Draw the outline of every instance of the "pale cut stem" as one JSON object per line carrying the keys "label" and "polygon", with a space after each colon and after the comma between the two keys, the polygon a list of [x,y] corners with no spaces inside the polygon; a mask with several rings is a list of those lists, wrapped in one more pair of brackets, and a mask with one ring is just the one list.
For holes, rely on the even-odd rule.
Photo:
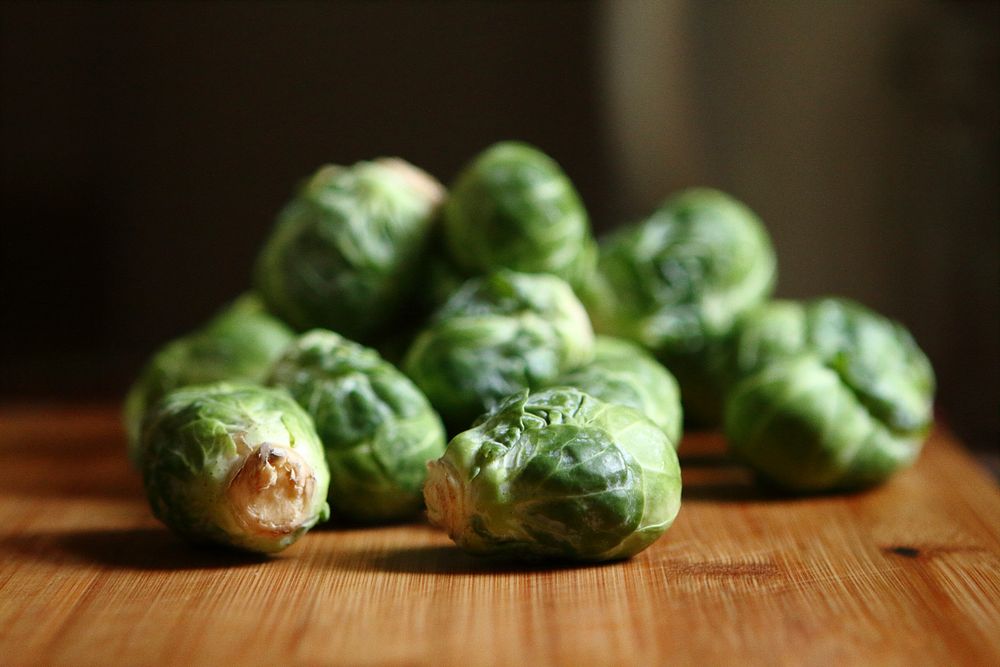
{"label": "pale cut stem", "polygon": [[439,460],[428,462],[428,474],[424,487],[425,502],[429,521],[434,525],[445,530],[453,540],[457,541],[463,536],[468,518],[468,510],[463,488],[452,465],[444,461]]}
{"label": "pale cut stem", "polygon": [[308,519],[316,484],[315,475],[310,465],[296,452],[288,447],[264,443],[248,455],[230,482],[226,494],[233,514],[238,524],[253,535],[279,536],[291,533],[300,528]]}

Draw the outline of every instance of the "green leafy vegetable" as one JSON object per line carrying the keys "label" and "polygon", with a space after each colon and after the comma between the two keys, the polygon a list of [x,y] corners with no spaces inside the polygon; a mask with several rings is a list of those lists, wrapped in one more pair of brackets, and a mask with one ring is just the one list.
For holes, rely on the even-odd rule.
{"label": "green leafy vegetable", "polygon": [[932,403],[935,381],[930,363],[903,326],[845,299],[823,299],[807,303],[775,302],[749,315],[738,326],[729,376],[738,379],[727,401],[725,427],[733,452],[772,483],[798,492],[865,487],[880,482],[916,459],[932,421]]}
{"label": "green leafy vegetable", "polygon": [[545,558],[587,561],[601,561],[630,557],[650,545],[669,528],[680,508],[681,476],[674,448],[662,429],[630,407],[606,403],[572,388],[555,388],[532,394],[524,393],[510,397],[470,429],[453,438],[442,458],[431,464],[425,494],[430,521],[444,528],[462,549],[477,554],[495,554],[521,558]]}
{"label": "green leafy vegetable", "polygon": [[505,268],[528,273],[551,273],[577,286],[592,270],[596,252],[589,228],[587,213],[573,185],[555,162],[539,150],[519,142],[500,142],[482,152],[464,169],[455,182],[443,211],[447,244],[453,258],[463,270],[474,275]]}
{"label": "green leafy vegetable", "polygon": [[143,437],[143,481],[153,513],[176,533],[196,543],[214,543],[262,553],[279,551],[293,543],[313,525],[328,518],[327,493],[330,478],[321,445],[310,418],[285,391],[248,384],[219,383],[174,389],[152,408]]}
{"label": "green leafy vegetable", "polygon": [[718,421],[722,407],[722,389],[717,375],[721,345],[738,317],[767,298],[775,282],[776,262],[771,243],[761,222],[747,207],[722,192],[696,188],[674,196],[644,222],[611,235],[602,245],[598,270],[585,293],[585,300],[597,331],[637,341],[653,351],[678,379],[686,416],[707,423]]}
{"label": "green leafy vegetable", "polygon": [[314,330],[303,335],[291,346],[274,368],[270,383],[286,388],[311,416],[324,447],[331,474],[329,501],[335,513],[354,520],[379,521],[406,518],[417,513],[422,506],[422,491],[427,462],[440,456],[445,446],[445,434],[440,419],[424,396],[409,379],[374,351],[328,331]]}
{"label": "green leafy vegetable", "polygon": [[256,284],[268,307],[298,330],[322,327],[359,340],[372,341],[384,333],[417,293],[420,261],[431,230],[435,210],[443,197],[443,188],[430,176],[400,159],[358,163],[351,167],[327,166],[316,172],[280,214],[274,230],[261,252],[256,267]]}
{"label": "green leafy vegetable", "polygon": [[424,392],[450,428],[461,430],[500,399],[526,388],[538,388],[566,371],[589,361],[593,353],[593,333],[585,311],[569,286],[556,276],[499,271],[488,276],[470,279],[439,310],[431,324],[415,340],[404,361],[404,370]]}
{"label": "green leafy vegetable", "polygon": [[682,414],[679,389],[673,376],[643,348],[627,340],[599,335],[596,339],[594,360],[589,363],[555,379],[551,384],[574,387],[608,403],[616,403],[637,409],[663,429],[673,445],[678,446],[682,432]]}

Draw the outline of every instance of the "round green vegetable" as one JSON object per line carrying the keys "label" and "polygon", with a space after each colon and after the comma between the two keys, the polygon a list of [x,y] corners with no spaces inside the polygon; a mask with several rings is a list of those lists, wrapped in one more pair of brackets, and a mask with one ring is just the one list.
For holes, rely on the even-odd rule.
{"label": "round green vegetable", "polygon": [[148,363],[126,397],[123,417],[128,438],[128,454],[134,465],[140,466],[142,424],[148,409],[168,391],[186,385],[201,384],[224,380],[263,382],[273,363],[294,337],[293,332],[284,324],[266,312],[258,298],[252,294],[244,294],[200,329],[161,348]]}
{"label": "round green vegetable", "polygon": [[404,370],[424,392],[450,428],[458,430],[468,427],[476,417],[511,393],[541,387],[562,373],[589,361],[593,353],[593,334],[586,312],[568,284],[555,276],[499,271],[494,274],[469,280],[439,310],[431,324],[415,340],[404,361]]}
{"label": "round green vegetable", "polygon": [[[772,300],[747,312],[738,320],[731,333],[726,349],[726,357],[722,367],[722,373],[728,387],[778,359],[791,356],[815,347],[808,339],[812,328],[814,315],[807,318],[807,313],[820,312],[816,307],[824,302],[818,301],[808,304],[787,300]],[[824,310],[831,307],[841,310],[845,307],[852,310],[855,306],[844,300],[827,300]]]}
{"label": "round green vegetable", "polygon": [[608,403],[616,403],[637,409],[664,430],[674,447],[678,446],[682,433],[682,414],[679,389],[673,376],[643,348],[627,340],[604,336],[597,336],[595,344],[595,355],[593,361],[559,377],[551,384],[574,387]]}
{"label": "round green vegetable", "polygon": [[585,293],[585,300],[597,331],[634,340],[654,351],[679,381],[686,416],[708,423],[718,421],[722,410],[721,391],[717,370],[724,339],[738,317],[767,298],[775,282],[776,261],[768,235],[757,217],[747,207],[724,193],[708,189],[692,189],[672,197],[646,221],[612,235],[602,244],[598,270]]}
{"label": "round green vegetable", "polygon": [[585,561],[602,561],[630,557],[650,545],[670,527],[681,506],[681,476],[674,448],[662,430],[636,410],[625,406],[606,403],[580,391],[566,387],[511,396],[473,427],[452,439],[443,457],[431,464],[424,492],[430,521],[446,530],[460,548],[475,554],[496,554],[519,558],[546,558]]}
{"label": "round green vegetable", "polygon": [[934,376],[929,362],[904,327],[852,302],[839,299],[824,299],[804,304],[781,302],[763,308],[742,321],[735,340],[733,375],[744,378],[733,387],[727,402],[725,429],[733,452],[771,483],[795,491],[817,491],[859,488],[879,483],[916,458],[932,422]]}
{"label": "round green vegetable", "polygon": [[256,284],[268,307],[298,330],[323,327],[358,340],[377,340],[419,288],[419,263],[432,226],[433,214],[443,197],[443,189],[434,179],[412,165],[394,158],[371,162],[360,162],[351,167],[327,166],[317,171],[279,215],[274,231],[262,250],[256,265]]}
{"label": "round green vegetable", "polygon": [[502,268],[531,273],[542,272],[556,275],[577,286],[592,270],[597,249],[589,230],[587,213],[575,189],[557,163],[536,148],[517,142],[500,142],[480,153],[457,177],[443,211],[447,244],[454,259],[462,269],[472,274],[486,273]]}
{"label": "round green vegetable", "polygon": [[195,543],[214,543],[262,553],[276,552],[292,544],[311,527],[329,516],[326,496],[330,478],[321,445],[310,418],[285,391],[248,384],[217,383],[208,385],[186,387],[169,392],[152,410],[144,433],[143,482],[153,513],[175,532]]}
{"label": "round green vegetable", "polygon": [[445,434],[440,419],[424,396],[409,379],[374,351],[328,331],[315,330],[302,335],[288,350],[272,371],[271,383],[286,388],[311,416],[324,447],[331,474],[329,501],[335,513],[354,520],[382,521],[409,517],[417,513],[423,504],[422,491],[427,462],[440,456],[445,446]]}

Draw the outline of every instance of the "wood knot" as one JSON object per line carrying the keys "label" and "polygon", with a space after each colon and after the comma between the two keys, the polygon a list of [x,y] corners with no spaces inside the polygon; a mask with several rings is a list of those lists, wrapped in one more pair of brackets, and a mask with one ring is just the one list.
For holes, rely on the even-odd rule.
{"label": "wood knot", "polygon": [[909,546],[894,546],[890,547],[887,547],[883,550],[887,553],[890,553],[908,558],[918,558],[921,553],[918,548]]}

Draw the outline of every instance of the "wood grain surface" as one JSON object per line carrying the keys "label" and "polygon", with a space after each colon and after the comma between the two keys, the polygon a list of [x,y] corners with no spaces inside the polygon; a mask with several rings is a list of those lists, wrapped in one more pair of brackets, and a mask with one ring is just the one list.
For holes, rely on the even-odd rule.
{"label": "wood grain surface", "polygon": [[138,478],[127,467],[116,407],[42,407],[0,408],[0,665],[223,665],[248,664],[529,665],[746,664],[829,665],[1000,664],[1000,492],[946,431],[936,431],[916,467],[868,493],[799,499],[768,495],[754,486],[748,473],[725,460],[719,435],[689,433],[683,442],[684,502],[677,522],[663,539],[631,561],[596,567],[553,569],[516,567],[464,556],[440,533],[421,523],[372,528],[337,525],[316,530],[281,555],[264,559],[189,548],[157,524],[146,507]]}

